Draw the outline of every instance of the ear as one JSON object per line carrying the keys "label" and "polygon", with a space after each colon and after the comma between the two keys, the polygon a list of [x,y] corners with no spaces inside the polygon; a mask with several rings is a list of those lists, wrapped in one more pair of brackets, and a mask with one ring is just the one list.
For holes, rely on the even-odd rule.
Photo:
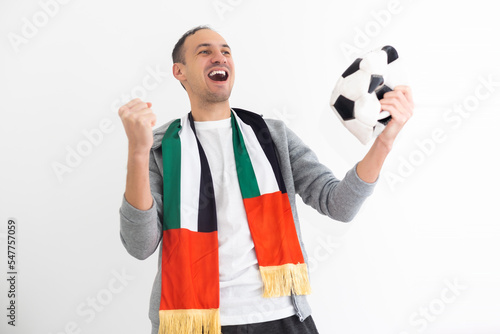
{"label": "ear", "polygon": [[184,74],[184,65],[180,63],[174,63],[172,69],[173,75],[177,80],[181,81],[181,82],[186,80],[186,78]]}

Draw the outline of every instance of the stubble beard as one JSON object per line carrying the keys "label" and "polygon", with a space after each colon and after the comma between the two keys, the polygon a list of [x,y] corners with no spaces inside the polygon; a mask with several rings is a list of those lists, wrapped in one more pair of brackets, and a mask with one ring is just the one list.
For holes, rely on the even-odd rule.
{"label": "stubble beard", "polygon": [[201,101],[203,105],[211,105],[220,103],[225,102],[228,100],[231,94],[231,91],[220,93],[216,93],[209,91],[205,91],[201,96]]}

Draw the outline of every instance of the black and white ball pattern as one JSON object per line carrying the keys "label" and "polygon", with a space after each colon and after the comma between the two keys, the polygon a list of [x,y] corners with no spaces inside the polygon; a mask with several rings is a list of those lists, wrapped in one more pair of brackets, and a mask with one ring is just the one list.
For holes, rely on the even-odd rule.
{"label": "black and white ball pattern", "polygon": [[365,144],[380,134],[391,119],[389,111],[381,111],[380,100],[386,92],[391,91],[394,86],[401,84],[401,69],[396,64],[399,57],[395,48],[391,46],[385,46],[369,53],[353,62],[342,75],[337,82],[331,96],[330,104],[335,113],[349,131]]}

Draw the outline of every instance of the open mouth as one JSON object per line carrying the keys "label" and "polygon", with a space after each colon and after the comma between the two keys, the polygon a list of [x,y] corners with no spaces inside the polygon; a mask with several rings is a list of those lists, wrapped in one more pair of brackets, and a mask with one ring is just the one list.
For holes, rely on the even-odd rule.
{"label": "open mouth", "polygon": [[228,74],[226,71],[220,70],[214,70],[209,73],[208,76],[211,80],[218,81],[226,81],[228,78]]}

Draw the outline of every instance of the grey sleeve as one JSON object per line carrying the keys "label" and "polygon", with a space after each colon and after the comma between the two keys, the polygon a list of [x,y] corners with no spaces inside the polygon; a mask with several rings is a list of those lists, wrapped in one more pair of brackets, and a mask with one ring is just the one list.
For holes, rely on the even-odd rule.
{"label": "grey sleeve", "polygon": [[356,171],[357,164],[347,172],[343,180],[337,179],[329,168],[319,162],[315,153],[307,146],[302,141],[294,132],[287,128],[287,133],[290,161],[292,169],[296,193],[300,195],[304,202],[314,208],[319,212],[333,219],[344,222],[349,222],[354,218],[364,201],[373,191],[378,179],[372,183],[368,183],[360,179]]}
{"label": "grey sleeve", "polygon": [[153,199],[153,203],[151,208],[147,210],[140,210],[132,206],[123,195],[122,204],[119,210],[120,216],[120,237],[122,242],[128,253],[138,259],[142,260],[147,258],[154,253],[161,239],[162,235],[163,193],[163,180],[153,156],[153,150],[150,154],[149,169],[150,185]]}

